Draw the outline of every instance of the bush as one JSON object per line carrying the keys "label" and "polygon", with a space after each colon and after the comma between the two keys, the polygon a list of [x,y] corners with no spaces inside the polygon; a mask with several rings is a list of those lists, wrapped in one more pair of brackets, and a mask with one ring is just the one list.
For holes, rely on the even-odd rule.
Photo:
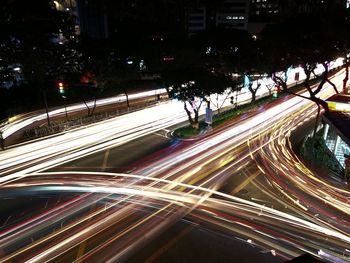
{"label": "bush", "polygon": [[[330,151],[326,145],[323,137],[318,135],[316,138],[308,138],[303,146],[301,150],[301,154],[304,159],[309,162],[314,166],[319,168],[334,173],[340,177],[343,177],[344,173],[344,169],[343,168],[335,157]],[[322,133],[322,130],[319,132]]]}

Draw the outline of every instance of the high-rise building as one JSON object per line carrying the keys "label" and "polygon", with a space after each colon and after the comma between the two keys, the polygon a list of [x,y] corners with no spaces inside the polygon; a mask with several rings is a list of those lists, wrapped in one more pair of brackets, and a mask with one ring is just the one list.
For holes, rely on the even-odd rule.
{"label": "high-rise building", "polygon": [[273,22],[280,18],[283,19],[289,16],[300,14],[308,14],[320,12],[327,12],[331,10],[338,10],[346,8],[348,5],[350,8],[350,0],[250,0],[249,22]]}
{"label": "high-rise building", "polygon": [[341,9],[345,8],[345,1],[343,0],[293,0],[295,1],[289,0],[284,0],[286,1],[279,0],[279,4],[281,12],[284,16],[289,16],[297,14],[314,14],[322,12],[325,13],[329,12],[331,10]]}
{"label": "high-rise building", "polygon": [[273,20],[277,17],[280,10],[279,0],[251,0],[250,2],[249,15],[249,22],[269,22]]}
{"label": "high-rise building", "polygon": [[186,10],[187,30],[188,34],[191,35],[207,30],[209,30],[216,27],[219,28],[237,29],[246,30],[248,21],[249,9],[249,0],[224,0],[214,3],[207,3],[207,5],[200,5],[195,8],[189,8]]}
{"label": "high-rise building", "polygon": [[280,14],[280,1],[278,0],[250,0],[249,11],[249,19],[248,30],[251,34],[256,35],[258,35],[265,26],[268,22],[269,23],[273,22],[277,20]]}
{"label": "high-rise building", "polygon": [[194,8],[190,8],[186,10],[187,22],[187,31],[189,35],[192,35],[206,30],[207,16],[206,7],[202,6],[203,7]]}
{"label": "high-rise building", "polygon": [[75,0],[56,0],[52,2],[55,6],[56,10],[63,12],[67,12],[71,14],[75,19],[75,34],[79,35],[80,33],[80,25],[78,12],[77,8],[77,4]]}
{"label": "high-rise building", "polygon": [[79,34],[81,33],[89,37],[99,39],[104,39],[109,37],[108,30],[107,16],[105,11],[105,7],[103,1],[95,0],[55,0],[53,2],[55,6],[58,11],[68,12],[73,15],[76,19],[76,33]]}
{"label": "high-rise building", "polygon": [[109,37],[108,30],[108,24],[107,19],[106,8],[102,1],[96,0],[77,0],[77,6],[80,24],[80,29],[82,34],[84,34],[89,37],[99,39],[105,39]]}
{"label": "high-rise building", "polygon": [[216,27],[231,28],[246,30],[247,29],[249,10],[249,0],[226,0],[218,7],[216,14]]}
{"label": "high-rise building", "polygon": [[335,13],[339,13],[346,8],[348,1],[350,4],[350,0],[250,0],[249,15],[249,20],[248,31],[254,34],[258,34],[266,24],[273,23],[285,20],[286,18],[302,14],[307,15],[317,14],[321,14],[321,16],[326,17],[331,12]]}

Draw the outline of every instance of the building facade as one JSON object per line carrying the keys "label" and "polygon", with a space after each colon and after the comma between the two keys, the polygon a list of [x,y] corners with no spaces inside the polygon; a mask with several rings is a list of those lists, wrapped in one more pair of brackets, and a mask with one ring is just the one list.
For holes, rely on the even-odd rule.
{"label": "building facade", "polygon": [[94,0],[55,0],[53,2],[57,11],[68,12],[75,17],[76,21],[76,35],[81,33],[89,37],[99,39],[105,39],[109,37],[108,29],[108,25],[107,16],[105,11],[106,7],[104,5],[102,1]]}
{"label": "building facade", "polygon": [[324,114],[322,119],[324,124],[324,131],[323,138],[328,148],[334,155],[334,156],[338,161],[340,165],[344,168],[346,167],[346,160],[350,158],[350,130],[349,126],[350,122],[350,96],[344,95],[334,95],[326,101],[330,111],[326,114]]}
{"label": "building facade", "polygon": [[249,21],[252,22],[269,22],[273,20],[274,20],[274,18],[278,16],[278,14],[280,11],[279,1],[277,0],[252,0],[250,1],[249,12]]}
{"label": "building facade", "polygon": [[207,26],[206,27],[207,19],[207,12],[206,7],[202,6],[202,7],[188,9],[186,10],[187,24],[187,31],[189,35],[192,35],[206,30]]}
{"label": "building facade", "polygon": [[75,20],[75,33],[76,35],[80,35],[80,24],[77,6],[77,2],[74,0],[54,0],[53,3],[57,11],[66,12],[70,13],[74,18]]}
{"label": "building facade", "polygon": [[249,11],[249,0],[226,0],[220,5],[216,13],[216,27],[235,29],[247,30]]}

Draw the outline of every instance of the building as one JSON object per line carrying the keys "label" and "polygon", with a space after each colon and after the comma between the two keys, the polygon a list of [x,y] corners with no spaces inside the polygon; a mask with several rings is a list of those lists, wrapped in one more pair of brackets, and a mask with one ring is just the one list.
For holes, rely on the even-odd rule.
{"label": "building", "polygon": [[255,35],[259,35],[259,34],[268,23],[270,23],[275,22],[278,18],[280,14],[280,5],[279,0],[250,0],[249,9],[249,19],[248,30],[251,34]]}
{"label": "building", "polygon": [[330,110],[328,114],[324,114],[323,118],[324,128],[324,133],[323,137],[326,144],[329,150],[333,153],[335,157],[343,168],[345,168],[347,158],[350,158],[350,100],[350,96],[344,95],[334,95],[327,100],[328,106]]}
{"label": "building", "polygon": [[187,31],[189,35],[192,35],[206,30],[207,26],[206,27],[207,19],[207,12],[206,7],[202,6],[202,7],[195,8],[191,8],[186,10],[187,24]]}
{"label": "building", "polygon": [[191,35],[207,30],[215,28],[238,29],[247,30],[249,11],[249,0],[224,0],[220,3],[210,4],[197,6],[196,8],[188,8],[186,11],[186,25],[187,33]]}
{"label": "building", "polygon": [[270,22],[274,20],[277,17],[280,10],[279,1],[273,0],[251,0],[250,2],[249,15],[249,22]]}
{"label": "building", "polygon": [[102,1],[96,0],[77,0],[77,6],[81,33],[91,38],[100,39],[105,39],[109,37],[108,28],[107,16],[106,12],[106,8]]}
{"label": "building", "polygon": [[249,11],[249,0],[225,0],[218,8],[216,12],[216,19],[215,23],[216,27],[235,29],[247,30]]}
{"label": "building", "polygon": [[249,18],[248,31],[253,34],[259,34],[266,25],[270,23],[277,23],[282,21],[289,17],[298,15],[302,14],[306,15],[315,14],[320,14],[325,17],[326,17],[329,12],[338,13],[340,14],[347,6],[350,6],[350,0],[250,0],[249,9]]}
{"label": "building", "polygon": [[77,4],[75,0],[54,0],[53,3],[57,11],[66,12],[70,13],[75,19],[75,34],[78,35],[80,34],[80,24],[78,12],[77,8]]}
{"label": "building", "polygon": [[106,39],[109,35],[108,30],[107,15],[105,11],[106,8],[102,1],[94,0],[55,0],[53,2],[57,11],[68,12],[75,17],[76,21],[76,34],[82,34],[88,37],[98,39]]}

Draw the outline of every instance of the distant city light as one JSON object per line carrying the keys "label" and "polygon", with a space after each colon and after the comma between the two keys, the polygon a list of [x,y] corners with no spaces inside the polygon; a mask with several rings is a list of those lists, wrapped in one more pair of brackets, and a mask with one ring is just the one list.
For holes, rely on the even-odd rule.
{"label": "distant city light", "polygon": [[243,16],[226,16],[226,20],[243,20],[246,18]]}
{"label": "distant city light", "polygon": [[145,70],[146,68],[144,61],[145,60],[141,60],[139,64],[139,69],[141,70]]}

